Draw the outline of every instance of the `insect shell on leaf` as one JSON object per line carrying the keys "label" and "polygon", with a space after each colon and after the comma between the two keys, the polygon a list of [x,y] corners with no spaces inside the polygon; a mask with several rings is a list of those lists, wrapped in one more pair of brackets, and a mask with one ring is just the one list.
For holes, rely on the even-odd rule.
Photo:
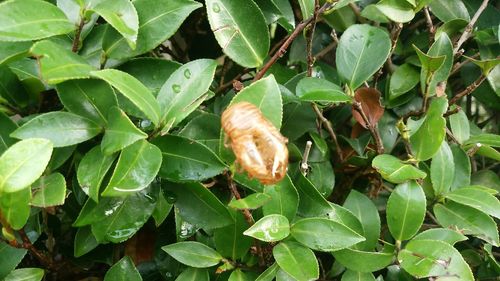
{"label": "insect shell on leaf", "polygon": [[239,102],[228,107],[222,114],[221,122],[224,130],[230,140],[230,145],[236,157],[237,162],[248,174],[252,178],[256,178],[263,184],[273,184],[279,182],[286,174],[288,163],[288,159],[287,138],[283,137],[275,126],[263,116],[262,112],[254,105],[248,102]]}

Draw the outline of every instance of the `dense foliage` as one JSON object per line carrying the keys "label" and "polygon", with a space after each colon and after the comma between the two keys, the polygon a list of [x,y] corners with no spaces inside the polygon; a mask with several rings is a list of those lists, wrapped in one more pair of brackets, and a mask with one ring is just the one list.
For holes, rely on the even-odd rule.
{"label": "dense foliage", "polygon": [[[0,3],[0,280],[107,280],[300,280],[461,280],[499,280],[498,248],[500,132],[500,21],[499,2],[484,0],[202,0],[7,0]],[[236,122],[258,122],[263,133],[274,126],[288,139],[289,162],[287,175],[276,184],[263,185],[240,167],[221,127],[221,114],[228,105],[244,101],[256,105],[269,124],[259,117]],[[271,153],[283,153],[278,146],[265,148]]]}

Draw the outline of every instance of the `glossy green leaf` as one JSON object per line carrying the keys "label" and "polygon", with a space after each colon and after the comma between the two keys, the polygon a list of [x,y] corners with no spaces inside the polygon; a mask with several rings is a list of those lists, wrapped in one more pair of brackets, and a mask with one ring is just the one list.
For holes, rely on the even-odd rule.
{"label": "glossy green leaf", "polygon": [[233,224],[224,227],[218,228],[214,230],[214,241],[216,249],[220,254],[233,260],[239,259],[246,255],[250,248],[253,244],[253,239],[243,234],[243,233],[248,227],[248,223],[245,219],[243,215],[240,211],[232,211],[231,213],[233,214],[234,220]]}
{"label": "glossy green leaf", "polygon": [[[421,73],[420,78],[421,86],[421,90],[423,93],[427,93],[427,90],[431,87],[427,85],[431,82],[432,75],[444,64],[447,57],[444,55],[437,56],[433,56],[426,54],[420,50],[416,45],[412,45],[416,52],[419,60],[421,64]],[[435,49],[438,51],[441,51],[440,47]],[[435,89],[429,89],[433,91]],[[436,86],[437,84],[432,85]]]}
{"label": "glossy green leaf", "polygon": [[165,127],[162,131],[166,132],[172,127],[178,124],[191,113],[204,101],[215,74],[216,65],[215,61],[206,59],[200,59],[188,63],[178,68],[163,85],[158,94],[157,99],[161,109],[161,119]]}
{"label": "glossy green leaf", "polygon": [[463,19],[457,18],[458,19],[451,20],[446,22],[440,26],[436,29],[435,36],[436,38],[440,36],[440,34],[444,32],[445,33],[450,37],[454,36],[466,27],[468,23],[469,22]]}
{"label": "glossy green leaf", "polygon": [[310,17],[314,14],[315,4],[315,0],[300,0],[298,1],[300,6],[302,18],[304,20]]}
{"label": "glossy green leaf", "polygon": [[97,247],[99,245],[97,241],[91,231],[91,227],[88,226],[84,227],[78,228],[74,241],[74,256],[76,257],[80,257],[91,251]]}
{"label": "glossy green leaf", "polygon": [[414,181],[409,181],[409,182],[398,185],[391,194],[387,203],[387,209],[386,211],[389,230],[394,238],[398,240],[408,240],[418,232],[424,220],[426,211],[426,198],[421,186]]}
{"label": "glossy green leaf", "polygon": [[435,277],[444,277],[438,279],[450,278],[450,276],[454,276],[453,280],[473,281],[474,279],[471,270],[458,251],[450,245],[442,241],[428,240],[411,240],[403,250],[399,252],[398,259],[401,267],[416,278]]}
{"label": "glossy green leaf", "polygon": [[206,0],[206,7],[211,28],[219,44],[222,48],[225,54],[241,66],[252,68],[262,65],[268,53],[270,44],[269,32],[263,14],[253,1],[239,0]]}
{"label": "glossy green leaf", "polygon": [[455,170],[453,155],[451,150],[447,142],[444,140],[438,152],[433,156],[430,169],[431,175],[430,175],[435,195],[439,196],[449,191],[454,178]]}
{"label": "glossy green leaf", "polygon": [[234,199],[230,202],[229,202],[228,206],[235,209],[256,209],[261,207],[265,204],[270,200],[271,200],[271,196],[268,195],[264,193],[254,193],[249,195],[244,198],[238,200],[234,200]]}
{"label": "glossy green leaf", "polygon": [[[421,75],[420,79],[421,83],[422,91],[427,93],[427,95],[435,95],[435,90],[439,82],[447,80],[453,65],[453,47],[452,43],[450,39],[446,33],[441,33],[437,38],[426,54],[430,57],[435,58],[439,61],[439,57],[444,56],[444,60],[438,69],[434,70],[423,67],[421,71]],[[427,88],[424,87],[427,85]]]}
{"label": "glossy green leaf", "polygon": [[102,130],[99,125],[88,119],[72,113],[59,111],[50,112],[42,114],[32,119],[16,130],[10,136],[20,139],[37,138],[44,138],[49,140],[53,143],[54,147],[62,147],[69,146],[83,142],[92,138],[99,134]]}
{"label": "glossy green leaf", "polygon": [[99,199],[99,193],[102,181],[116,158],[117,155],[104,155],[101,150],[100,146],[96,146],[85,154],[78,167],[77,172],[78,183],[84,192],[85,193],[97,203]]}
{"label": "glossy green leaf", "polygon": [[245,271],[245,272],[240,269],[237,269],[233,271],[229,277],[228,281],[253,281],[255,280],[256,274],[252,272],[248,271]]}
{"label": "glossy green leaf", "polygon": [[416,235],[412,240],[412,241],[419,240],[437,240],[445,242],[451,245],[454,245],[455,243],[467,240],[468,238],[457,231],[451,229],[439,228],[435,228],[433,229],[429,229],[422,232]]}
{"label": "glossy green leaf", "polygon": [[158,227],[165,221],[173,208],[173,204],[167,201],[166,197],[165,199],[165,193],[164,195],[163,192],[159,194],[157,202],[154,210],[152,214],[152,216],[155,222],[155,225]]}
{"label": "glossy green leaf", "polygon": [[108,185],[102,193],[102,196],[124,196],[144,189],[152,182],[158,173],[162,162],[161,153],[160,149],[154,145],[144,140],[141,140],[123,149],[117,163]]}
{"label": "glossy green leaf", "polygon": [[286,241],[288,242],[281,242],[273,248],[273,255],[280,268],[298,281],[308,281],[317,280],[319,277],[319,269],[318,262],[313,252],[309,249],[296,242]]}
{"label": "glossy green leaf", "polygon": [[454,190],[450,193],[446,194],[445,197],[451,200],[464,205],[474,208],[492,216],[500,219],[500,201],[494,196],[485,190],[481,188],[469,187],[465,187]]}
{"label": "glossy green leaf", "polygon": [[[429,108],[426,114],[423,118],[425,118],[418,127],[414,128],[408,124],[410,128],[410,143],[416,159],[421,161],[429,159],[433,157],[435,153],[437,153],[440,148],[446,134],[445,131],[446,120],[442,116],[447,108],[447,100],[444,98],[436,98],[431,101]],[[429,134],[434,137],[429,138]]]}
{"label": "glossy green leaf", "polygon": [[276,275],[279,270],[279,267],[277,263],[274,263],[274,264],[270,266],[263,272],[259,275],[259,277],[254,281],[273,281]]}
{"label": "glossy green leaf", "polygon": [[370,273],[366,273],[358,272],[350,270],[346,270],[342,276],[342,277],[341,281],[375,281],[374,275]]}
{"label": "glossy green leaf", "polygon": [[265,215],[275,214],[279,214],[285,216],[289,221],[293,221],[296,215],[299,202],[299,196],[296,188],[288,175],[286,175],[285,179],[281,181],[275,185],[267,186],[264,190],[264,194],[270,195],[271,199],[262,207],[263,214]]}
{"label": "glossy green leaf", "polygon": [[160,108],[154,97],[148,89],[134,77],[122,71],[111,69],[104,70],[90,72],[92,76],[102,79],[114,87],[136,107],[155,124],[159,124],[160,118]]}
{"label": "glossy green leaf", "polygon": [[200,183],[194,181],[193,183],[177,184],[172,183],[167,185],[166,189],[173,193],[173,200],[176,207],[177,207],[182,218],[194,225],[208,229],[212,229],[226,226],[235,222],[227,209],[213,193]]}
{"label": "glossy green leaf", "polygon": [[172,135],[167,135],[154,139],[153,143],[159,147],[161,151],[163,159],[159,175],[163,178],[173,181],[198,181],[213,177],[223,172],[226,167],[221,161],[216,154],[204,145],[193,140],[178,136]]}
{"label": "glossy green leaf", "polygon": [[0,41],[30,41],[67,33],[71,32],[75,27],[70,23],[62,11],[48,2],[39,0],[18,0],[3,2],[0,6]]}
{"label": "glossy green leaf", "polygon": [[295,185],[299,194],[299,201],[298,214],[304,217],[327,217],[335,213],[335,210],[330,204],[319,192],[311,182],[300,173],[297,180]]}
{"label": "glossy green leaf", "polygon": [[[328,213],[327,218],[341,224],[355,232],[363,236],[364,232],[363,226],[357,217],[349,210],[339,205],[330,202],[331,207],[333,208],[334,212]],[[352,248],[358,248],[358,245],[356,245]]]}
{"label": "glossy green leaf", "polygon": [[31,208],[29,204],[31,197],[31,191],[29,188],[25,188],[12,192],[4,192],[0,194],[0,211],[4,220],[15,230],[22,229],[26,223],[29,217]]}
{"label": "glossy green leaf", "polygon": [[71,80],[58,84],[56,88],[60,99],[66,109],[71,112],[87,118],[103,126],[107,123],[107,117],[109,109],[118,105],[116,96],[112,88],[104,81],[93,79],[79,79],[77,80]]}
{"label": "glossy green leaf", "polygon": [[476,59],[465,56],[464,57],[472,61],[473,63],[481,68],[482,72],[485,76],[488,76],[493,69],[498,65],[500,64],[500,59],[496,58],[497,59],[476,60]]}
{"label": "glossy green leaf", "polygon": [[288,219],[281,215],[272,214],[274,215],[268,215],[262,218],[249,228],[242,234],[250,236],[262,241],[267,242],[274,242],[282,240],[286,238],[290,233],[290,227]]}
{"label": "glossy green leaf", "polygon": [[0,65],[3,64],[7,64],[20,58],[27,56],[30,48],[31,48],[32,44],[32,42],[9,42],[4,41],[0,42]]}
{"label": "glossy green leaf", "polygon": [[20,79],[16,76],[12,70],[5,66],[0,66],[0,101],[5,100],[12,105],[16,107],[25,107],[29,102],[30,97],[28,93],[21,83]]}
{"label": "glossy green leaf", "polygon": [[199,268],[187,268],[174,280],[177,281],[210,281],[210,278],[208,270]]}
{"label": "glossy green leaf", "polygon": [[500,147],[500,135],[494,134],[477,134],[479,135],[474,135],[469,138],[464,144],[465,147],[469,147],[474,144],[481,143],[479,144],[487,145],[493,147]]}
{"label": "glossy green leaf", "polygon": [[130,280],[131,281],[142,281],[142,278],[139,272],[136,268],[133,261],[129,256],[126,256],[112,266],[106,273],[104,277],[104,281]]}
{"label": "glossy green leaf", "polygon": [[389,54],[391,47],[391,42],[388,34],[384,30],[368,25],[353,25],[346,30],[342,35],[339,42],[336,53],[336,64],[339,74],[343,80],[347,81],[351,89],[356,89],[365,81],[369,79],[385,62]]}
{"label": "glossy green leaf", "polygon": [[50,159],[52,152],[52,143],[48,140],[44,139],[34,138],[20,141],[10,147],[0,156],[0,193],[7,193],[16,192],[26,188],[38,179],[42,174]]}
{"label": "glossy green leaf", "polygon": [[404,162],[393,156],[388,154],[383,154],[375,157],[372,161],[372,166],[380,173],[382,177],[388,181],[395,183],[402,183],[414,179],[421,179],[427,177],[426,173],[413,166],[409,164],[404,164]]}
{"label": "glossy green leaf", "polygon": [[115,106],[109,109],[108,118],[108,123],[105,130],[104,136],[101,143],[101,148],[104,154],[109,155],[113,153],[123,149],[136,142],[142,139],[146,139],[148,135],[136,127],[128,117],[122,110]]}
{"label": "glossy green leaf", "polygon": [[434,213],[439,223],[444,227],[448,227],[452,226],[458,229],[463,233],[467,235],[473,235],[491,244],[496,246],[500,245],[499,240],[498,232],[496,224],[492,218],[483,212],[471,207],[453,202],[448,202],[445,204],[436,204],[434,207]]}
{"label": "glossy green leaf", "polygon": [[198,141],[200,143],[205,145],[213,151],[218,153],[219,149],[218,148],[221,129],[221,119],[219,115],[207,113],[203,113],[198,116],[194,118],[188,123],[187,123],[179,133],[179,136],[181,136]]}
{"label": "glossy green leaf", "polygon": [[354,271],[363,272],[372,272],[380,270],[386,267],[392,263],[394,259],[394,247],[386,245],[383,252],[368,252],[349,248],[334,252],[333,255],[337,261],[347,268]]}
{"label": "glossy green leaf", "polygon": [[94,2],[89,2],[88,10],[92,11],[98,14],[103,18],[124,37],[131,48],[135,50],[139,26],[139,19],[134,5],[129,0],[101,0]]}
{"label": "glossy green leaf", "polygon": [[65,179],[63,175],[59,173],[55,173],[48,176],[44,176],[38,179],[32,186],[32,194],[31,205],[38,207],[49,207],[54,206],[63,205],[66,197],[66,183]]}
{"label": "glossy green leaf", "polygon": [[362,242],[357,245],[360,249],[368,250],[372,250],[376,245],[380,236],[381,224],[379,215],[378,210],[374,203],[365,195],[355,190],[352,189],[344,203],[344,207],[351,211],[359,220],[363,226],[364,234],[366,241]]}
{"label": "glossy green leaf", "polygon": [[331,194],[333,190],[335,183],[335,175],[334,170],[330,161],[325,161],[321,162],[313,162],[309,163],[310,170],[306,176],[317,189],[323,197],[328,198]]}
{"label": "glossy green leaf", "polygon": [[319,102],[326,102],[337,103],[350,102],[351,98],[343,92],[341,88],[337,85],[330,82],[325,79],[316,78],[310,77],[306,77],[301,80],[297,85],[296,93],[299,98],[304,101]]}
{"label": "glossy green leaf", "polygon": [[450,147],[452,151],[453,155],[454,162],[455,168],[454,178],[451,186],[451,190],[454,190],[458,188],[470,185],[471,179],[471,163],[469,157],[463,149],[458,145],[451,145]]}
{"label": "glossy green leaf", "polygon": [[8,275],[5,277],[4,281],[41,281],[44,276],[44,269],[38,268],[20,268],[22,269],[17,269],[13,271]]}
{"label": "glossy green leaf", "polygon": [[17,124],[12,121],[8,116],[2,113],[0,113],[0,155],[12,145],[17,141],[9,136],[11,133],[18,128]]}
{"label": "glossy green leaf", "polygon": [[390,79],[390,86],[389,99],[393,100],[399,97],[408,92],[412,89],[417,85],[419,81],[419,76],[420,78],[418,71],[414,67],[407,63],[405,63],[397,68],[393,74]]}
{"label": "glossy green leaf", "polygon": [[382,0],[375,5],[376,8],[381,11],[384,15],[390,19],[395,22],[404,23],[411,21],[415,15],[413,8],[408,2],[396,0]]}
{"label": "glossy green leaf", "polygon": [[221,255],[211,248],[199,242],[189,241],[185,242],[180,242],[161,247],[162,249],[178,261],[186,265],[197,268],[204,268],[213,266],[218,264],[222,259]]}
{"label": "glossy green leaf", "polygon": [[0,277],[3,281],[3,278],[16,268],[28,251],[25,249],[20,249],[9,246],[7,243],[0,243],[0,254],[5,257],[9,257],[8,259],[4,259],[0,260]]}
{"label": "glossy green leaf", "polygon": [[41,76],[48,84],[56,84],[67,80],[89,78],[91,72],[95,68],[88,64],[86,60],[55,42],[55,41],[46,40],[35,43],[32,47],[30,51],[33,55],[38,56],[40,68]]}
{"label": "glossy green leaf", "polygon": [[294,223],[291,229],[291,234],[297,241],[314,250],[329,252],[338,250],[349,247],[358,243],[366,240],[365,238],[344,225],[326,218],[307,218],[305,219],[301,219]]}
{"label": "glossy green leaf", "polygon": [[434,0],[429,2],[429,6],[432,10],[432,12],[437,18],[443,22],[447,22],[451,20],[458,19],[463,19],[470,22],[470,17],[466,7],[462,0]]}
{"label": "glossy green leaf", "polygon": [[470,137],[470,127],[468,119],[464,111],[460,110],[455,114],[449,116],[451,131],[456,139],[457,139],[459,143],[463,143],[469,139]]}
{"label": "glossy green leaf", "polygon": [[118,59],[132,57],[145,53],[153,49],[172,36],[178,29],[182,23],[193,10],[202,7],[200,3],[188,0],[136,0],[133,3],[137,12],[139,23],[138,35],[135,48],[136,49],[132,50],[123,36],[112,30],[110,38],[105,39],[104,46],[106,53],[109,57]]}

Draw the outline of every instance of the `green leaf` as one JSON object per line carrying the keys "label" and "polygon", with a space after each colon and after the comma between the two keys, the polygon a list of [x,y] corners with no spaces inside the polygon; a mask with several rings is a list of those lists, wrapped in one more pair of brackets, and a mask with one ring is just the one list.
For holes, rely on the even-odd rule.
{"label": "green leaf", "polygon": [[[434,91],[434,89],[430,89],[429,84],[433,75],[445,62],[447,58],[445,55],[437,56],[433,56],[426,54],[420,50],[417,46],[413,45],[418,57],[421,64],[421,73],[420,78],[421,86],[421,90],[424,94],[428,94],[426,90],[430,90]],[[440,51],[440,48],[436,48],[436,50]],[[438,84],[433,84],[434,87]]]}
{"label": "green leaf", "polygon": [[470,60],[475,64],[481,68],[483,75],[488,76],[493,69],[498,65],[500,64],[500,59],[496,58],[495,59],[477,60],[476,59],[465,56],[464,57]]}
{"label": "green leaf", "polygon": [[229,202],[228,206],[235,209],[256,209],[261,207],[268,202],[271,198],[271,196],[264,193],[254,193],[249,195],[244,198],[237,200],[233,200]]}
{"label": "green leaf", "polygon": [[185,242],[180,242],[161,247],[162,249],[178,261],[182,263],[191,267],[200,268],[204,268],[213,266],[218,264],[222,259],[221,255],[211,248],[199,242],[189,241]]}
{"label": "green leaf", "polygon": [[118,105],[116,96],[112,88],[104,81],[93,79],[81,79],[77,80],[71,80],[58,84],[56,87],[59,98],[66,109],[71,112],[94,121],[94,122],[103,126],[107,124],[107,117],[109,109]]}
{"label": "green leaf", "polygon": [[438,27],[435,32],[435,38],[439,37],[441,33],[446,33],[450,38],[457,34],[458,33],[466,27],[468,23],[469,22],[463,19],[457,18],[458,19],[451,20],[447,22],[446,22]]}
{"label": "green leaf", "polygon": [[379,215],[378,210],[373,201],[363,194],[355,190],[352,189],[344,203],[344,207],[351,211],[359,220],[363,226],[365,241],[358,244],[359,249],[368,250],[372,250],[376,245],[378,241],[380,234],[381,224]]}
{"label": "green leaf", "polygon": [[417,70],[411,65],[406,63],[397,68],[391,77],[390,82],[389,99],[393,100],[399,97],[408,92],[412,89],[418,84],[419,80],[419,74]]}
{"label": "green leaf", "polygon": [[310,17],[314,14],[315,2],[314,0],[300,0],[298,1],[300,6],[302,18],[304,20]]}
{"label": "green leaf", "polygon": [[135,49],[133,51],[126,42],[125,38],[116,32],[112,32],[111,38],[106,38],[104,44],[106,55],[112,58],[119,59],[137,56],[152,50],[172,36],[179,28],[182,23],[192,11],[201,7],[200,3],[188,0],[136,0],[133,3],[137,12],[139,23],[138,35]]}
{"label": "green leaf", "polygon": [[417,278],[434,277],[438,277],[443,276],[442,280],[447,279],[453,276],[457,278],[456,280],[470,281],[474,280],[471,270],[458,251],[450,245],[442,241],[428,240],[411,240],[403,250],[399,252],[398,259],[402,268],[412,275]]}
{"label": "green leaf", "polygon": [[268,53],[270,44],[269,32],[263,14],[253,1],[241,0],[207,0],[206,4],[209,22],[212,30],[219,44],[222,48],[225,54],[240,65],[249,68],[253,68],[262,65]]}
{"label": "green leaf", "polygon": [[99,193],[102,181],[116,158],[117,155],[106,155],[102,153],[100,146],[96,146],[85,154],[78,167],[77,172],[77,176],[78,182],[80,186],[84,192],[86,194],[96,202],[98,202],[99,198]]}
{"label": "green leaf", "polygon": [[0,212],[3,218],[14,230],[18,230],[23,228],[27,221],[30,215],[30,208],[29,204],[31,197],[31,191],[29,188],[25,188],[12,192],[6,192],[0,193]]}
{"label": "green leaf", "polygon": [[279,267],[277,263],[273,263],[273,265],[269,266],[266,270],[259,275],[259,277],[254,281],[273,281],[279,269]]}
{"label": "green leaf", "polygon": [[450,125],[453,136],[457,139],[459,143],[463,143],[469,139],[470,137],[470,127],[468,119],[464,111],[460,110],[455,114],[449,116]]}
{"label": "green leaf", "polygon": [[299,202],[299,196],[297,190],[289,176],[290,175],[286,175],[285,179],[274,185],[267,186],[264,190],[264,194],[268,194],[271,198],[263,207],[262,209],[264,216],[272,214],[279,214],[285,216],[289,221],[293,221],[296,215]]}
{"label": "green leaf", "polygon": [[32,188],[33,192],[31,202],[31,206],[42,207],[49,207],[54,206],[63,205],[66,197],[66,183],[65,179],[63,175],[59,173],[55,173],[48,176],[44,176],[39,179],[33,184]]}
{"label": "green leaf", "polygon": [[248,228],[248,224],[244,217],[242,213],[238,211],[232,211],[234,218],[233,224],[224,227],[218,228],[214,230],[214,240],[215,246],[217,250],[220,254],[233,260],[239,259],[246,255],[253,243],[253,239],[250,237],[244,235],[243,232]]}
{"label": "green leaf", "polygon": [[451,200],[464,205],[474,208],[499,219],[500,219],[500,201],[494,196],[485,190],[481,188],[469,187],[466,187],[457,189],[452,192],[445,195],[445,197]]}
{"label": "green leaf", "polygon": [[142,277],[136,268],[133,261],[129,256],[126,256],[112,266],[106,273],[104,277],[104,281],[114,281],[121,280],[138,281],[142,281]]}
{"label": "green leaf", "polygon": [[346,270],[342,276],[342,277],[341,281],[375,281],[374,275],[370,273],[366,273],[358,272],[350,270]]}
{"label": "green leaf", "polygon": [[18,128],[17,124],[12,121],[8,116],[2,113],[0,113],[0,155],[5,151],[12,145],[17,141],[9,136],[12,132]]}
{"label": "green leaf", "polygon": [[0,193],[7,193],[16,192],[26,188],[38,179],[42,174],[50,159],[52,152],[52,145],[50,141],[45,139],[34,138],[20,141],[10,147],[0,156]]}
{"label": "green leaf", "polygon": [[240,269],[235,269],[231,274],[229,277],[228,281],[254,281],[256,276],[256,274],[252,272],[244,272]]}
{"label": "green leaf", "polygon": [[159,174],[160,177],[173,181],[201,181],[215,176],[223,172],[226,167],[221,161],[216,154],[204,145],[193,140],[178,136],[172,135],[167,135],[154,139],[153,143],[159,147],[161,151],[163,159],[161,168]]}
{"label": "green leaf", "polygon": [[5,277],[4,281],[41,281],[44,276],[44,270],[39,268],[24,268],[20,269],[17,269],[13,271],[8,275]]}
{"label": "green leaf", "polygon": [[414,179],[421,179],[427,177],[426,173],[413,166],[409,164],[404,164],[404,162],[393,156],[388,154],[383,154],[375,157],[372,161],[372,166],[380,173],[382,177],[388,181],[395,183],[402,183]]}
{"label": "green leaf", "polygon": [[157,99],[161,109],[161,120],[165,127],[162,131],[167,132],[172,127],[178,124],[191,113],[204,101],[215,74],[216,64],[215,60],[201,59],[187,63],[176,70],[163,85],[158,94]]}
{"label": "green leaf", "polygon": [[445,242],[451,245],[454,245],[455,243],[467,240],[468,238],[457,231],[450,229],[439,228],[435,228],[433,229],[429,229],[418,234],[412,239],[412,241],[419,240],[437,240]]}
{"label": "green leaf", "polygon": [[478,134],[480,135],[475,135],[470,137],[464,144],[464,147],[468,148],[472,145],[479,143],[485,145],[487,145],[493,147],[500,147],[500,135],[492,134]]}
{"label": "green leaf", "polygon": [[208,113],[202,113],[193,119],[183,127],[183,129],[179,132],[179,136],[181,136],[198,141],[200,143],[205,145],[210,148],[214,153],[219,151],[218,147],[221,129],[221,120],[220,116],[214,114]]}
{"label": "green leaf", "polygon": [[325,79],[316,78],[310,77],[305,77],[297,84],[296,93],[302,101],[320,102],[333,103],[337,103],[350,102],[351,98],[343,92],[341,88],[337,85],[332,83]]}
{"label": "green leaf", "polygon": [[8,259],[4,259],[0,260],[0,279],[2,279],[6,276],[12,271],[14,270],[24,257],[28,251],[25,249],[20,249],[9,246],[7,243],[0,243],[0,254],[5,257],[9,257]]}
{"label": "green leaf", "polygon": [[470,185],[471,179],[471,165],[469,157],[463,149],[458,145],[455,144],[450,147],[452,151],[454,160],[455,170],[453,182],[451,186],[451,190],[454,190],[458,188]]}
{"label": "green leaf", "polygon": [[383,252],[369,252],[347,248],[339,251],[334,252],[333,255],[338,262],[347,268],[354,271],[363,272],[372,272],[380,270],[386,267],[392,263],[394,259],[394,247],[392,246],[386,245]]}
{"label": "green leaf", "polygon": [[291,229],[291,234],[297,241],[314,250],[329,252],[338,250],[349,247],[358,243],[366,240],[366,239],[351,229],[340,223],[325,218],[308,218],[302,219],[294,223]]}
{"label": "green leaf", "polygon": [[391,43],[389,36],[386,31],[379,28],[368,25],[361,25],[357,24],[350,27],[342,34],[336,53],[336,64],[340,77],[349,83],[349,87],[354,90],[371,77],[385,62],[390,53]]}
{"label": "green leaf", "polygon": [[207,229],[212,229],[226,226],[235,222],[223,203],[202,184],[194,181],[193,183],[177,184],[172,183],[167,185],[166,189],[174,194],[173,202],[178,209],[180,214],[183,219],[197,226]]}
{"label": "green leaf", "polygon": [[187,268],[174,280],[177,281],[210,281],[210,276],[208,270],[204,269],[196,268]]}
{"label": "green leaf", "polygon": [[48,2],[39,0],[18,0],[3,2],[0,6],[0,41],[27,41],[36,40],[61,34],[69,33],[74,29],[74,25],[70,23],[62,11]]}
{"label": "green leaf", "polygon": [[148,135],[136,127],[128,117],[122,110],[115,106],[109,109],[108,118],[108,124],[105,130],[105,133],[101,143],[101,148],[104,154],[109,155],[113,153],[123,149],[136,142],[142,139],[146,139]]}
{"label": "green leaf", "polygon": [[463,19],[470,22],[470,17],[466,7],[462,1],[463,0],[434,0],[429,2],[429,7],[431,8],[432,12],[437,18],[443,22],[447,22],[456,19]]}
{"label": "green leaf", "polygon": [[152,216],[155,222],[156,227],[159,227],[166,219],[172,210],[173,204],[167,201],[162,191],[159,195],[155,208],[152,214]]}
{"label": "green leaf", "polygon": [[162,162],[161,153],[159,148],[145,140],[141,140],[123,149],[121,153],[112,176],[107,186],[101,196],[124,196],[144,189],[152,182],[158,173]]}
{"label": "green leaf", "polygon": [[90,1],[89,3],[88,10],[95,12],[103,18],[124,37],[131,48],[135,49],[139,26],[139,19],[134,5],[128,0],[100,0],[95,2]]}
{"label": "green leaf", "polygon": [[298,214],[304,217],[327,217],[331,215],[331,214],[335,214],[335,210],[330,204],[319,192],[311,182],[300,173],[299,172],[298,178],[295,185],[299,194],[299,201]]}
{"label": "green leaf", "polygon": [[249,228],[242,234],[250,236],[262,241],[267,242],[273,242],[280,241],[286,238],[290,233],[290,227],[288,219],[281,215],[272,214],[274,215],[268,215],[262,218]]}
{"label": "green leaf", "polygon": [[463,233],[467,235],[473,235],[491,244],[496,246],[500,245],[497,226],[493,219],[485,213],[474,208],[452,202],[448,202],[445,204],[436,204],[434,207],[434,213],[439,223],[444,227],[448,227],[452,226],[458,229]]}
{"label": "green leaf", "polygon": [[32,44],[32,42],[9,42],[3,41],[1,42],[0,43],[0,65],[5,64],[7,64],[11,62],[21,58],[27,56],[30,48],[31,48]]}
{"label": "green leaf", "polygon": [[379,9],[384,15],[390,19],[395,22],[401,23],[405,23],[410,21],[414,18],[415,14],[412,6],[408,2],[396,0],[382,0],[374,6]]}
{"label": "green leaf", "polygon": [[30,102],[30,98],[28,93],[19,79],[9,67],[5,66],[0,66],[0,101],[5,100],[14,106],[19,107],[25,107]]}
{"label": "green leaf", "polygon": [[[453,65],[453,47],[452,43],[450,39],[446,33],[441,33],[431,47],[427,53],[428,56],[434,58],[438,58],[441,56],[445,56],[444,60],[438,69],[434,70],[422,67],[420,80],[421,82],[422,92],[426,93],[426,94],[431,96],[435,94],[435,90],[439,82],[447,80]],[[429,77],[431,79],[429,82]]]}
{"label": "green leaf", "polygon": [[53,143],[54,147],[62,147],[69,146],[83,142],[92,138],[99,134],[101,132],[101,128],[99,125],[88,119],[72,113],[59,111],[50,112],[42,114],[32,119],[16,130],[10,136],[20,139],[37,138],[44,138],[49,140]]}
{"label": "green leaf", "polygon": [[76,257],[80,257],[91,251],[96,248],[99,244],[94,236],[91,231],[91,227],[87,226],[88,227],[84,227],[78,228],[74,241],[74,256]]}
{"label": "green leaf", "polygon": [[[448,106],[446,97],[433,99],[431,102],[428,110],[420,126],[416,128],[412,128],[410,124],[410,118],[408,125],[410,128],[410,143],[416,159],[422,161],[427,160],[433,157],[435,153],[437,153],[440,148],[446,134],[445,131],[446,120],[442,117]],[[434,137],[429,138],[430,134]]]}
{"label": "green leaf", "polygon": [[455,169],[454,161],[452,152],[447,142],[444,140],[438,152],[433,156],[430,168],[430,174],[431,180],[435,195],[438,196],[448,192],[454,179]]}
{"label": "green leaf", "polygon": [[318,262],[313,252],[309,249],[296,242],[286,241],[288,242],[281,242],[273,248],[273,255],[280,268],[298,281],[311,281],[319,278],[319,269]]}
{"label": "green leaf", "polygon": [[409,239],[417,233],[421,226],[424,220],[426,211],[426,197],[420,185],[414,181],[409,182],[398,185],[391,194],[387,203],[387,209],[386,211],[389,230],[394,238],[400,241]]}
{"label": "green leaf", "polygon": [[114,87],[146,116],[156,125],[158,125],[160,121],[160,107],[149,90],[140,82],[135,78],[127,73],[112,69],[104,69],[106,70],[95,71],[91,72],[91,75],[104,80]]}
{"label": "green leaf", "polygon": [[86,60],[74,53],[53,41],[46,40],[35,43],[32,47],[30,51],[33,55],[37,56],[39,61],[41,76],[48,84],[57,84],[67,80],[89,78],[90,76],[90,72],[95,68],[88,64]]}

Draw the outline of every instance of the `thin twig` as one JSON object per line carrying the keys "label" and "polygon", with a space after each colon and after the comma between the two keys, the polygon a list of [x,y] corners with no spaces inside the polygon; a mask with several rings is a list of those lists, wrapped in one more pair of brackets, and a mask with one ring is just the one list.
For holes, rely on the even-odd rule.
{"label": "thin twig", "polygon": [[384,153],[384,149],[382,141],[379,133],[376,124],[372,124],[371,122],[366,115],[362,107],[361,103],[357,101],[353,101],[352,105],[355,110],[360,114],[362,118],[369,130],[371,134],[375,141],[376,149],[378,154],[382,154]]}
{"label": "thin twig", "polygon": [[319,1],[315,0],[315,8],[313,16],[313,19],[310,25],[306,30],[306,39],[307,61],[307,76],[310,77],[312,76],[313,68],[315,60],[312,51],[314,35],[314,33],[317,21],[318,15],[319,5]]}
{"label": "thin twig", "polygon": [[330,121],[324,117],[321,111],[315,103],[312,103],[313,110],[314,110],[318,118],[328,132],[330,136],[334,142],[340,161],[342,162],[344,161],[343,152],[338,142],[337,137],[333,129],[333,127]]}
{"label": "thin twig", "polygon": [[81,32],[82,32],[85,23],[85,19],[82,12],[80,16],[80,21],[76,31],[75,30],[75,34],[72,45],[72,52],[77,53],[79,48]]}
{"label": "thin twig", "polygon": [[309,154],[312,146],[312,142],[311,141],[307,141],[306,143],[306,147],[305,147],[301,163],[300,164],[300,170],[303,175],[305,175],[306,174],[309,167],[308,163]]}
{"label": "thin twig", "polygon": [[482,75],[481,76],[464,90],[453,97],[449,102],[449,106],[450,106],[456,103],[463,97],[468,95],[473,92],[476,88],[480,86],[482,82],[486,79],[486,76]]}
{"label": "thin twig", "polygon": [[423,13],[424,11],[425,18],[429,32],[429,40],[431,44],[433,42],[433,38],[436,30],[433,24],[429,11],[427,6],[423,8]]}
{"label": "thin twig", "polygon": [[354,13],[357,19],[360,23],[366,23],[366,22],[365,18],[361,16],[361,11],[359,7],[354,3],[349,3],[349,6]]}
{"label": "thin twig", "polygon": [[473,30],[474,25],[483,11],[485,10],[488,4],[489,0],[483,0],[482,4],[480,6],[470,21],[467,25],[464,31],[459,39],[455,45],[454,50],[453,48],[453,53],[456,54],[459,52],[460,48],[465,41],[470,37]]}

